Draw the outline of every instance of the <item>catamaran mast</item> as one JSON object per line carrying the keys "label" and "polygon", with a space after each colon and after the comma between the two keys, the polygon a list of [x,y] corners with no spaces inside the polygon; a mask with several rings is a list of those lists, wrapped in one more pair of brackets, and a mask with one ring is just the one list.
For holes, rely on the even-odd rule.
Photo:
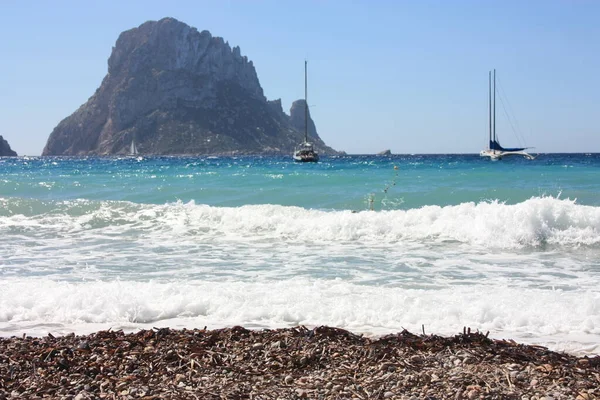
{"label": "catamaran mast", "polygon": [[308,142],[307,130],[308,124],[308,111],[307,92],[307,62],[305,59],[305,142]]}
{"label": "catamaran mast", "polygon": [[488,146],[491,146],[492,138],[492,105],[491,100],[492,102],[491,85],[491,71],[489,71],[488,74],[488,91],[489,99],[488,104],[489,124],[489,139]]}
{"label": "catamaran mast", "polygon": [[496,134],[496,109],[495,105],[496,101],[496,71],[494,68],[493,73],[493,123],[493,138],[495,143],[497,141]]}

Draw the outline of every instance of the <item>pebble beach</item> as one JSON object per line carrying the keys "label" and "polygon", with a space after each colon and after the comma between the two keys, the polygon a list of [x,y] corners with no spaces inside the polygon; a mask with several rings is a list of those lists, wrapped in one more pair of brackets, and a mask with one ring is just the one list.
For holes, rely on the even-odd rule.
{"label": "pebble beach", "polygon": [[485,334],[465,328],[460,334],[448,337],[404,331],[376,338],[364,337],[343,329],[321,326],[310,329],[303,327],[268,330],[250,330],[237,326],[220,330],[158,328],[130,333],[109,330],[86,335],[0,338],[0,399],[237,399],[510,399],[529,400],[572,399],[583,400],[600,398],[600,356],[583,357],[551,351],[544,347],[519,344],[510,340],[492,340]]}

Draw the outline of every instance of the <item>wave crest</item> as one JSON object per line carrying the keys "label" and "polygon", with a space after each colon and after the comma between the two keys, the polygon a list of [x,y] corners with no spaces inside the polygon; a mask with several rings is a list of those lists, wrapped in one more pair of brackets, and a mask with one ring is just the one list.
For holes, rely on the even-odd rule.
{"label": "wave crest", "polygon": [[127,202],[78,200],[72,201],[45,201],[15,198],[0,198],[0,231],[4,233],[34,231],[38,233],[74,235],[92,231],[124,235],[154,235],[157,240],[164,236],[198,239],[227,238],[243,241],[263,241],[356,242],[383,244],[404,241],[435,242],[457,242],[495,248],[515,248],[553,245],[566,246],[594,246],[600,244],[600,207],[578,205],[575,200],[546,197],[534,197],[521,203],[509,205],[497,201],[469,202],[453,206],[426,206],[410,210],[370,211],[357,212],[316,210],[290,206],[270,205],[250,205],[238,207],[217,207],[180,201],[161,205],[139,204]]}

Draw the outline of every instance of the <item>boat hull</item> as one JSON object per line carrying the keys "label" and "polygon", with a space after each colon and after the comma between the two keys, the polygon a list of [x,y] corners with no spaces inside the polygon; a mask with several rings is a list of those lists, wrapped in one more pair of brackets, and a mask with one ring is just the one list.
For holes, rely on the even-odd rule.
{"label": "boat hull", "polygon": [[294,161],[299,162],[318,162],[320,157],[316,154],[310,155],[294,154],[293,157]]}
{"label": "boat hull", "polygon": [[298,145],[293,154],[293,159],[298,162],[316,162],[319,160],[319,156],[313,147],[312,143],[306,141]]}
{"label": "boat hull", "polygon": [[492,161],[496,161],[509,156],[521,156],[531,160],[535,159],[535,157],[524,151],[504,151],[488,150],[484,150],[480,152],[480,156],[485,157],[489,157]]}

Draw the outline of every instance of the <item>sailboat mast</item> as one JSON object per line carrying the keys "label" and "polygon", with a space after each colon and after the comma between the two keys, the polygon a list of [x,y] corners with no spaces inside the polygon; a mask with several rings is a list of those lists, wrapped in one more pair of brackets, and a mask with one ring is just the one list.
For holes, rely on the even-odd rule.
{"label": "sailboat mast", "polygon": [[495,143],[496,141],[496,103],[496,71],[494,68],[493,73],[493,101],[493,137]]}
{"label": "sailboat mast", "polygon": [[308,110],[307,91],[307,62],[305,59],[305,142],[308,142],[307,127],[308,129]]}
{"label": "sailboat mast", "polygon": [[491,71],[489,71],[488,74],[488,90],[489,100],[488,104],[489,128],[489,141],[488,145],[491,145],[492,139],[492,100],[491,95],[492,97],[491,90]]}

